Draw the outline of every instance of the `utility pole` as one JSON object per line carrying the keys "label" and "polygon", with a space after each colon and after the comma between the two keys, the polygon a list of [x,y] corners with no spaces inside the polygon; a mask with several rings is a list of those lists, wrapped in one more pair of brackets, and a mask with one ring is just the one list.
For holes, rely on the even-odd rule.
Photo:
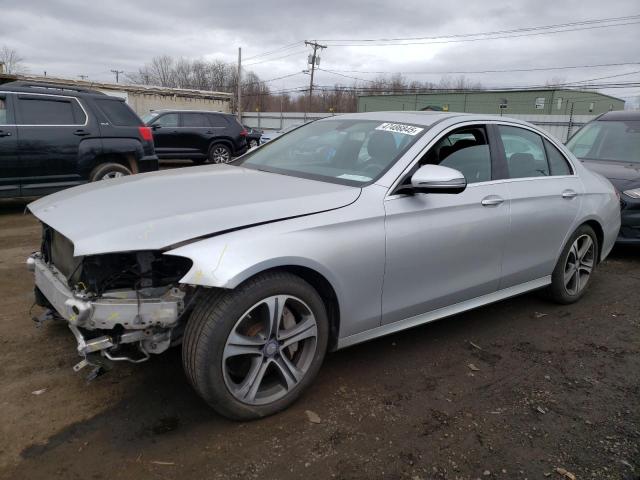
{"label": "utility pole", "polygon": [[119,74],[125,73],[123,72],[125,71],[120,71],[116,69],[112,69],[109,71],[115,75],[116,83],[119,83]]}
{"label": "utility pole", "polygon": [[241,47],[239,47],[238,52],[238,56],[237,79],[237,112],[238,120],[242,125],[242,107],[241,100],[242,102],[241,93],[241,83],[242,79],[241,60],[242,56],[241,55]]}
{"label": "utility pole", "polygon": [[314,74],[315,69],[317,65],[319,65],[320,58],[317,55],[317,50],[320,49],[321,50],[327,48],[327,46],[316,43],[318,42],[305,41],[305,45],[313,47],[313,53],[309,58],[311,66],[310,83],[308,100],[307,111],[309,112],[311,108],[313,88]]}

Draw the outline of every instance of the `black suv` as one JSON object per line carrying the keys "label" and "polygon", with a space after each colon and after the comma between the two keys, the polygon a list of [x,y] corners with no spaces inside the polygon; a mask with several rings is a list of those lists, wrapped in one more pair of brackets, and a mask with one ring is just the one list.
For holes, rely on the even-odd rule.
{"label": "black suv", "polygon": [[18,81],[0,85],[0,197],[40,196],[83,183],[158,169],[158,160],[155,154],[152,133],[122,99],[110,96],[97,91],[79,87],[53,84]]}
{"label": "black suv", "polygon": [[244,154],[247,150],[247,131],[237,120],[233,115],[218,112],[187,110],[160,110],[151,112],[143,117],[146,124],[152,128],[156,152],[159,158],[170,159],[189,159],[198,164],[208,161],[215,163],[228,163],[234,157]]}

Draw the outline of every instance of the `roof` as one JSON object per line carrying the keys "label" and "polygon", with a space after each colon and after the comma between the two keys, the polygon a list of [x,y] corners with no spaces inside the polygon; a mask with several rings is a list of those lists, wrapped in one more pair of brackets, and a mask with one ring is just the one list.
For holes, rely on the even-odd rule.
{"label": "roof", "polygon": [[0,83],[16,81],[41,82],[45,82],[49,84],[61,85],[99,90],[105,90],[152,95],[178,95],[182,97],[215,99],[220,100],[231,100],[233,94],[225,92],[191,89],[173,88],[157,86],[135,85],[117,84],[77,80],[51,77],[5,74],[0,73]]}
{"label": "roof", "polygon": [[[0,84],[0,91],[8,91],[26,93],[53,93],[58,94],[62,93],[66,95],[75,96],[98,96],[102,98],[107,98],[106,94],[102,92],[84,87],[74,86],[70,85],[56,84],[41,82],[16,81]],[[117,99],[116,97],[107,97],[110,99],[112,98]]]}
{"label": "roof", "polygon": [[359,98],[387,96],[413,96],[417,95],[422,96],[451,95],[471,95],[494,94],[502,94],[506,95],[511,94],[550,92],[562,92],[581,93],[593,95],[598,95],[612,99],[617,101],[624,102],[624,100],[616,97],[592,90],[583,90],[564,88],[541,88],[537,89],[510,89],[502,90],[498,89],[476,90],[461,91],[447,90],[417,92],[370,94],[358,95]]}
{"label": "roof", "polygon": [[611,111],[603,114],[596,120],[603,121],[619,121],[640,120],[640,110],[631,111],[627,110],[627,111],[622,110],[620,111]]}
{"label": "roof", "polygon": [[463,116],[477,116],[472,114],[429,111],[379,111],[377,112],[369,112],[342,114],[338,116],[327,117],[318,121],[337,119],[341,120],[346,119],[373,120],[383,122],[401,122],[418,125],[426,126],[430,126],[439,121],[448,118]]}
{"label": "roof", "polygon": [[210,110],[198,109],[152,109],[149,113],[159,113],[157,114],[164,113],[204,113],[209,114],[213,113],[215,114],[230,115],[234,115],[226,112]]}

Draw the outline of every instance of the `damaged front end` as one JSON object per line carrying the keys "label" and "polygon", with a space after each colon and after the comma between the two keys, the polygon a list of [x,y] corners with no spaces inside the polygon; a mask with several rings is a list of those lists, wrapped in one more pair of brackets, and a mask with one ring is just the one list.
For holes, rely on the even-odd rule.
{"label": "damaged front end", "polygon": [[180,284],[179,281],[191,267],[191,261],[183,257],[165,255],[160,251],[145,251],[113,253],[73,257],[73,242],[44,224],[41,251],[31,255],[27,261],[29,269],[34,272],[36,303],[48,309],[39,319],[60,318],[66,320],[77,341],[77,351],[84,359],[73,368],[77,371],[88,365],[94,366],[90,378],[109,368],[112,361],[144,362],[152,354],[162,353],[172,345],[180,342],[184,325],[181,321],[187,313],[197,293],[195,288]]}

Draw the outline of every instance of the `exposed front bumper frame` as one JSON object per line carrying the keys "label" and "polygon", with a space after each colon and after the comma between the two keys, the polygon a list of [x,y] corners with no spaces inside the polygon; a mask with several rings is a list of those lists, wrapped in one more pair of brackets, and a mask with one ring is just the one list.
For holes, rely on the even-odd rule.
{"label": "exposed front bumper frame", "polygon": [[100,329],[111,329],[119,325],[127,329],[145,329],[151,327],[173,328],[184,310],[184,292],[178,289],[170,289],[159,292],[159,296],[147,296],[155,292],[151,289],[147,292],[137,292],[132,290],[108,292],[97,298],[90,298],[85,293],[72,290],[68,285],[65,276],[52,265],[47,264],[37,252],[27,259],[28,268],[34,272],[36,286],[57,312],[61,316],[71,325],[91,330]]}

